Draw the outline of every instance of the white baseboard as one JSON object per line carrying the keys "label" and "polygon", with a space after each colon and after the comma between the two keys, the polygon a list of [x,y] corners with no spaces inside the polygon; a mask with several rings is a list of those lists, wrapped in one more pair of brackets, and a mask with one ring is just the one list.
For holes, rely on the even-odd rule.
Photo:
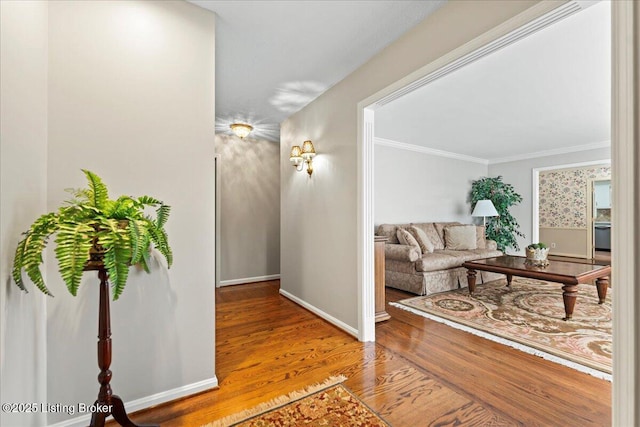
{"label": "white baseboard", "polygon": [[351,335],[357,338],[359,334],[357,329],[354,328],[339,320],[314,306],[284,290],[280,289],[280,294],[289,299],[320,317]]}
{"label": "white baseboard", "polygon": [[280,279],[280,274],[276,274],[272,275],[269,275],[253,277],[237,279],[229,280],[223,280],[219,282],[219,287],[226,286],[242,284],[258,282],[274,280]]}
{"label": "white baseboard", "polygon": [[[199,392],[218,387],[218,381],[216,375],[214,377],[201,381],[158,393],[128,402],[124,402],[127,413],[132,413],[136,411],[173,400],[188,396]],[[91,418],[91,414],[84,414],[84,415],[49,425],[48,427],[86,427],[89,423]],[[107,418],[112,420],[112,417]]]}

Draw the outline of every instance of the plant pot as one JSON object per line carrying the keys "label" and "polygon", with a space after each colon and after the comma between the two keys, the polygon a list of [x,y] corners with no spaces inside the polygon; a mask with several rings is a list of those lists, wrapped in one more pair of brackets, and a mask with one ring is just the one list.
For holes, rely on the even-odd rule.
{"label": "plant pot", "polygon": [[550,263],[547,259],[549,248],[542,248],[536,249],[526,248],[526,263],[533,266],[544,267]]}

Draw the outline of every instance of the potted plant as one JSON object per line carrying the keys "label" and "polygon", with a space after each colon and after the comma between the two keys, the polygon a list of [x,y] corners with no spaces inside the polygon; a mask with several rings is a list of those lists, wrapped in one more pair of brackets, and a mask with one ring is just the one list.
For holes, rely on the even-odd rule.
{"label": "potted plant", "polygon": [[542,243],[535,243],[527,246],[526,249],[526,262],[531,265],[538,266],[545,266],[549,264],[547,258],[549,250],[546,244]]}
{"label": "potted plant", "polygon": [[[27,292],[22,276],[23,269],[38,289],[48,295],[52,295],[44,282],[40,269],[43,260],[42,253],[50,237],[55,233],[55,254],[61,276],[71,294],[76,296],[84,270],[105,269],[113,285],[113,299],[117,300],[126,286],[130,265],[139,264],[147,273],[152,244],[165,257],[169,268],[172,263],[172,253],[164,227],[170,212],[170,206],[150,196],[133,197],[121,196],[115,200],[109,199],[107,187],[97,175],[87,170],[83,170],[88,182],[88,189],[68,190],[74,197],[56,211],[45,214],[38,218],[24,234],[24,238],[18,243],[13,264],[12,277],[19,288]],[[155,219],[144,211],[149,208],[155,208]]]}
{"label": "potted plant", "polygon": [[496,241],[498,249],[504,252],[507,248],[511,247],[518,251],[519,247],[516,236],[524,237],[524,234],[519,231],[519,225],[517,221],[510,213],[508,209],[522,201],[522,196],[516,192],[512,185],[503,182],[502,176],[496,177],[486,177],[472,182],[469,198],[472,211],[476,204],[479,200],[491,200],[497,211],[500,216],[488,218],[486,225],[486,238]]}

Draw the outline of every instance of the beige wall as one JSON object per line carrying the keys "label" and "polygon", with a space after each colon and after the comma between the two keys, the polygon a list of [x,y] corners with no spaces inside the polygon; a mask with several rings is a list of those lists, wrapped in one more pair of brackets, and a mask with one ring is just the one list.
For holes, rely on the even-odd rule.
{"label": "beige wall", "polygon": [[465,223],[473,223],[468,197],[472,182],[487,175],[487,165],[454,158],[450,158],[395,148],[382,145],[375,145],[374,176],[375,185],[374,192],[374,224],[446,221],[459,221]]}
{"label": "beige wall", "polygon": [[279,144],[272,141],[248,138],[243,140],[235,136],[225,135],[216,135],[216,151],[219,156],[220,178],[220,228],[221,262],[219,274],[222,285],[252,282],[279,275],[280,269],[280,189]]}
{"label": "beige wall", "polygon": [[[44,402],[46,398],[46,331],[45,296],[36,290],[24,295],[9,279],[15,248],[23,232],[46,208],[47,138],[47,18],[48,4],[44,2],[13,2],[1,1],[0,6],[0,104],[0,293],[0,395],[2,403],[15,402]],[[0,426],[39,426],[45,424],[45,414],[8,413],[3,410],[0,414]]]}
{"label": "beige wall", "polygon": [[[353,328],[358,328],[358,263],[357,228],[358,204],[357,197],[358,175],[357,150],[357,104],[361,101],[537,3],[536,1],[453,1],[445,4],[429,17],[303,109],[283,122],[281,129],[281,222],[282,226],[281,263],[282,289],[319,310]],[[314,173],[312,179],[295,172],[288,162],[288,152],[292,144],[298,144],[307,139],[313,140],[318,155],[314,161]]]}
{"label": "beige wall", "polygon": [[[133,270],[121,299],[112,304],[113,390],[128,402],[165,392],[164,400],[195,392],[198,386],[215,386],[214,233],[215,196],[214,179],[214,67],[215,21],[212,13],[182,1],[76,2],[2,2],[2,277],[7,278],[13,251],[22,231],[40,214],[56,208],[67,196],[63,188],[84,186],[82,167],[100,174],[113,194],[153,195],[174,206],[167,227],[176,260],[169,271],[156,262],[150,275]],[[26,295],[18,293],[13,284],[2,285],[2,402],[93,403],[98,392],[96,350],[97,318],[97,277],[86,273],[77,298],[71,297],[58,275],[52,252],[47,252],[46,279],[56,298],[43,298],[36,289]],[[2,425],[44,425],[42,415],[16,420],[2,413]],[[80,414],[49,413],[48,424],[76,417]],[[41,304],[46,299],[46,316]],[[159,402],[151,399],[142,406]]]}
{"label": "beige wall", "polygon": [[539,232],[539,241],[544,243],[550,246],[549,253],[553,255],[565,256],[583,258],[590,258],[589,243],[589,234],[587,228],[564,228],[556,227],[554,228],[540,227]]}

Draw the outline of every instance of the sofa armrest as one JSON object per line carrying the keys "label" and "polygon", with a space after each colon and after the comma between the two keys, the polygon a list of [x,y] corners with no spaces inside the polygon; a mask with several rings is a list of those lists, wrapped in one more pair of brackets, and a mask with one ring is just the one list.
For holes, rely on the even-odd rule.
{"label": "sofa armrest", "polygon": [[487,239],[486,242],[486,249],[491,250],[497,250],[497,242],[493,240]]}
{"label": "sofa armrest", "polygon": [[408,245],[394,244],[385,244],[385,258],[392,259],[400,261],[414,262],[420,259],[420,253],[417,247]]}

